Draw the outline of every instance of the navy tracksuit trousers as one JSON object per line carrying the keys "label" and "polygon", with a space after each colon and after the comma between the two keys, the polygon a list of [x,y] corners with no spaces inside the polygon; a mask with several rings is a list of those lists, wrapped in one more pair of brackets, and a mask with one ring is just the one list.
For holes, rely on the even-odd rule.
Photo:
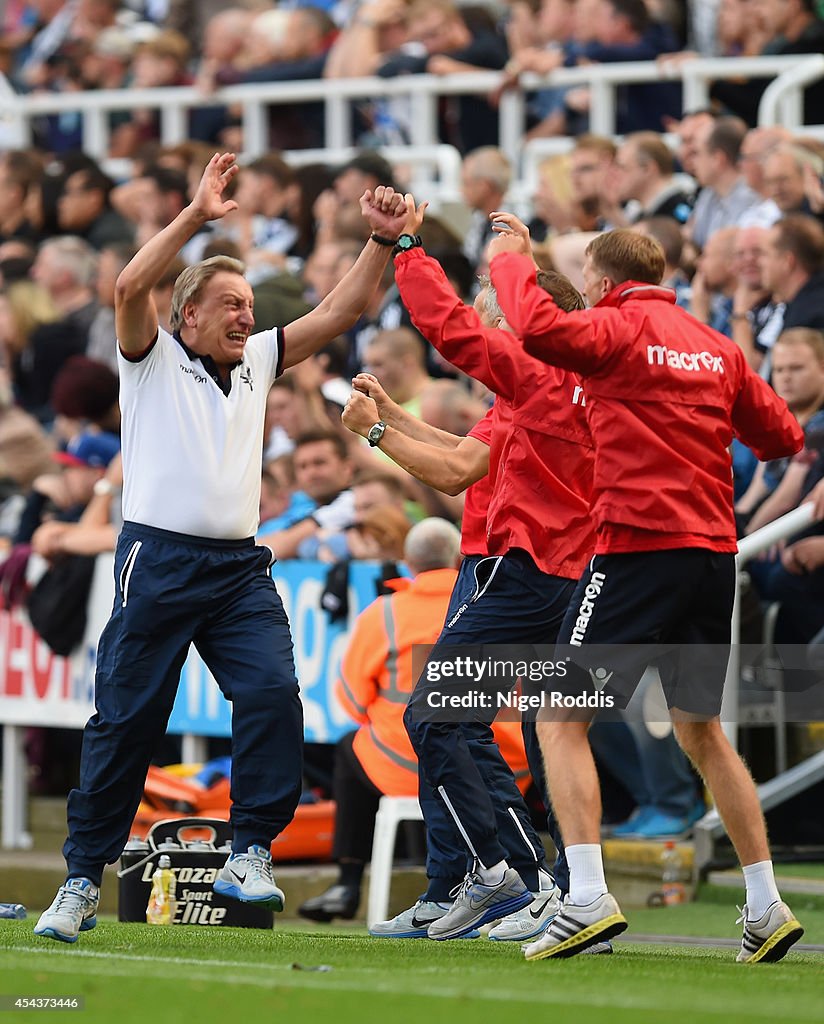
{"label": "navy tracksuit trousers", "polygon": [[68,798],[69,835],[63,849],[70,876],[86,876],[99,886],[104,865],[115,862],[123,849],[140,799],[153,749],[166,730],[189,646],[193,642],[232,707],[232,800],[233,850],[239,852],[256,843],[268,849],[272,839],[291,821],[301,794],[303,721],[288,621],[269,571],[271,551],[248,541],[216,541],[125,523],[118,542],[115,558],[116,593],[112,615],[100,639],[95,686],[96,712],[84,731],[79,785]]}
{"label": "navy tracksuit trousers", "polygon": [[[487,866],[504,859],[517,869],[532,892],[538,889],[537,872],[545,854],[512,773],[495,744],[489,724],[497,711],[467,713],[462,722],[435,722],[421,708],[429,688],[423,672],[403,719],[419,759],[420,800],[431,842],[426,872],[431,881],[426,898],[444,900],[448,881],[463,874],[467,850]],[[437,659],[440,645],[459,645],[554,643],[575,582],[541,574],[527,553],[516,550],[505,555],[464,560],[446,616],[446,623],[429,660]],[[561,836],[551,809],[534,722],[524,721],[523,732],[529,766],[548,811],[548,828],[559,852],[554,871],[557,883],[564,892],[568,886],[568,874]],[[463,861],[454,854],[456,832],[463,850]]]}

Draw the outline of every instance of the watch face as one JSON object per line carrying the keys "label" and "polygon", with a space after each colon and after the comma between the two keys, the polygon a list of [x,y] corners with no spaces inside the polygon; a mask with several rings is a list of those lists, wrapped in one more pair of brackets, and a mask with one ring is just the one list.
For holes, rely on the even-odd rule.
{"label": "watch face", "polygon": [[416,242],[415,238],[408,234],[402,234],[399,238],[397,244],[400,249],[407,250],[415,246]]}

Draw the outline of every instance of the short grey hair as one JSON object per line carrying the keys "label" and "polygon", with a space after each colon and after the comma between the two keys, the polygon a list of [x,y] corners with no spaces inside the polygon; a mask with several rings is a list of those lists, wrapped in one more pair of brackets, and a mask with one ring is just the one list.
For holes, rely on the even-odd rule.
{"label": "short grey hair", "polygon": [[479,275],[479,283],[481,290],[486,290],[483,305],[483,310],[487,317],[493,320],[501,319],[505,319],[505,315],[499,303],[498,299],[497,292],[489,277],[485,275]]}
{"label": "short grey hair", "polygon": [[81,237],[70,235],[49,239],[41,243],[40,250],[52,253],[56,265],[63,271],[68,273],[77,286],[86,287],[92,287],[96,281],[98,262],[98,254],[94,248]]}
{"label": "short grey hair", "polygon": [[404,544],[404,558],[410,568],[417,573],[444,568],[455,568],[460,555],[461,534],[455,526],[442,518],[431,517],[423,520],[412,527],[406,537]]}
{"label": "short grey hair", "polygon": [[244,276],[246,267],[242,261],[223,255],[216,255],[186,268],[176,279],[171,302],[170,325],[172,331],[178,330],[184,325],[183,310],[186,304],[198,300],[205,285],[219,272],[227,272]]}

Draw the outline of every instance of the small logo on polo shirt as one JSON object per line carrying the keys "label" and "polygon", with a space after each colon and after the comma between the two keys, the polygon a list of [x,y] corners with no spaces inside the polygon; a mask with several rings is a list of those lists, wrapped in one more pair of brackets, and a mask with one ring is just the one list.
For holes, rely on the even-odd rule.
{"label": "small logo on polo shirt", "polygon": [[251,392],[254,390],[253,385],[253,380],[250,367],[244,364],[240,372],[239,380],[249,386]]}
{"label": "small logo on polo shirt", "polygon": [[179,363],[179,367],[183,373],[191,375],[196,383],[205,383],[209,379],[205,376],[200,374],[190,367]]}

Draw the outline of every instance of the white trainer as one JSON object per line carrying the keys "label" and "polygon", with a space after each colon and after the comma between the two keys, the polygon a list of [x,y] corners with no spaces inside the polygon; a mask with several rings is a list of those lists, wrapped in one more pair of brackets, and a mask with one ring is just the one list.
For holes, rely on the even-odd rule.
{"label": "white trainer", "polygon": [[529,941],[541,935],[560,908],[560,890],[556,887],[553,876],[541,868],[539,875],[539,891],[533,894],[534,899],[528,906],[504,918],[489,931],[488,938],[494,941]]}
{"label": "white trainer", "polygon": [[737,962],[750,963],[761,963],[775,962],[783,958],[793,944],[803,936],[804,930],[785,902],[777,901],[770,905],[760,919],[753,921],[747,919],[747,905],[739,909],[741,915],[736,923],[744,923],[742,946],[737,958]]}
{"label": "white trainer", "polygon": [[96,925],[96,916],[99,899],[99,889],[88,878],[72,878],[59,888],[55,898],[50,906],[40,917],[33,933],[72,944],[77,941],[79,932],[93,929]]}
{"label": "white trainer", "polygon": [[213,884],[214,891],[221,895],[230,897],[241,901],[263,906],[278,912],[283,910],[285,903],[285,896],[275,882],[270,851],[260,846],[254,845],[249,847],[247,853],[231,854]]}
{"label": "white trainer", "polygon": [[[375,937],[392,938],[428,938],[428,926],[443,917],[448,913],[451,907],[451,903],[443,903],[432,901],[418,900],[413,907],[407,909],[388,921],[378,922],[369,927],[369,934]],[[463,936],[465,938],[475,938],[479,937],[479,931],[475,930]]]}
{"label": "white trainer", "polygon": [[605,893],[587,905],[579,906],[571,903],[568,896],[542,936],[524,949],[526,960],[537,960],[550,957],[565,958],[584,952],[587,948],[610,939],[626,929],[627,923],[617,902],[611,894]]}

